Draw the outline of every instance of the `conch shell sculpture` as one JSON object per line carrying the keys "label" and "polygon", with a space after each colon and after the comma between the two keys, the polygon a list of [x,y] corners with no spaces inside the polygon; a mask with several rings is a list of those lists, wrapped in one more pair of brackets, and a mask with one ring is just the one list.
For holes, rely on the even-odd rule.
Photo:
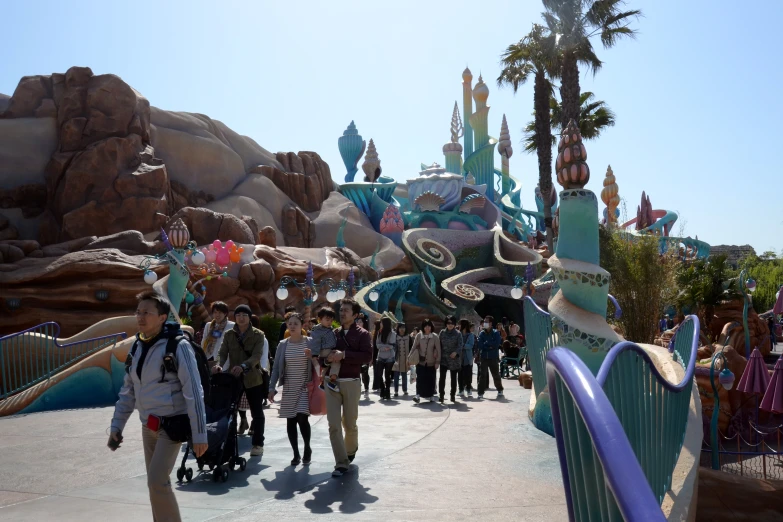
{"label": "conch shell sculpture", "polygon": [[381,173],[380,160],[379,160],[376,148],[372,139],[370,139],[365,155],[365,159],[362,165],[362,169],[364,172],[366,181],[371,182],[375,182],[380,177]]}
{"label": "conch shell sculpture", "polygon": [[576,123],[572,118],[562,133],[561,138],[558,144],[558,153],[556,164],[557,179],[559,184],[565,189],[581,189],[589,182],[589,168],[586,162],[586,150],[582,141],[582,136]]}
{"label": "conch shell sculpture", "polygon": [[501,132],[498,144],[498,151],[501,155],[507,159],[513,155],[513,150],[511,144],[510,132],[509,131],[505,114],[504,113],[502,120],[501,128]]}
{"label": "conch shell sculpture", "polygon": [[606,218],[607,224],[611,224],[616,223],[616,210],[619,204],[620,200],[618,193],[619,188],[616,182],[611,166],[609,165],[607,169],[606,176],[603,182],[604,187],[601,192],[601,199],[607,207],[607,216]]}

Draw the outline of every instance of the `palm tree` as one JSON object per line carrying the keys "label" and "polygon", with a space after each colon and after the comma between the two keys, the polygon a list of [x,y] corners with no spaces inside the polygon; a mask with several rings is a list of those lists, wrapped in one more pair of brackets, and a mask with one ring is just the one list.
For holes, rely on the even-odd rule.
{"label": "palm tree", "polygon": [[[615,114],[604,101],[594,100],[595,96],[592,92],[586,91],[580,94],[580,109],[579,126],[583,139],[596,139],[608,127],[615,125]],[[555,132],[550,132],[551,146],[556,144],[555,134],[559,134],[562,129],[562,106],[553,94],[549,101],[552,128]],[[525,151],[531,153],[537,150],[538,143],[535,122],[531,121],[525,126]]]}
{"label": "palm tree", "polygon": [[580,114],[579,62],[584,63],[594,74],[601,67],[602,63],[595,54],[590,39],[599,34],[604,48],[611,48],[622,36],[635,37],[636,31],[629,27],[630,19],[642,15],[640,10],[622,10],[626,0],[542,0],[546,11],[542,15],[551,33],[557,35],[557,46],[562,55],[562,60],[560,93],[563,107],[560,123],[564,128],[571,118],[578,122]]}
{"label": "palm tree", "polygon": [[550,252],[554,252],[553,239],[551,202],[552,180],[552,152],[549,144],[552,139],[551,132],[549,100],[552,94],[552,85],[549,79],[557,75],[558,65],[554,36],[541,25],[533,24],[531,31],[517,43],[509,46],[502,56],[501,63],[504,67],[497,81],[499,86],[510,85],[516,94],[519,87],[528,81],[532,75],[534,79],[534,127],[539,144],[538,150],[539,178],[539,186],[544,198],[544,216],[548,248]]}

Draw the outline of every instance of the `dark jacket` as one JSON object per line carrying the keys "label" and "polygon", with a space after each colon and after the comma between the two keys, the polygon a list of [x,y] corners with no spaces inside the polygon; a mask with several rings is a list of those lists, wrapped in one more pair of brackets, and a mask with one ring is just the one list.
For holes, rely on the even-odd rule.
{"label": "dark jacket", "polygon": [[[359,378],[361,373],[361,367],[370,363],[372,359],[373,352],[370,333],[364,329],[352,324],[346,335],[341,327],[334,331],[337,341],[335,350],[344,352],[345,356],[340,362],[340,370],[338,375],[338,379],[352,379]],[[322,358],[321,362],[322,366],[325,362]]]}
{"label": "dark jacket", "polygon": [[498,331],[493,329],[488,333],[486,330],[482,329],[478,336],[476,345],[480,351],[480,355],[481,359],[495,360],[499,359],[499,348],[502,342],[501,335]]}
{"label": "dark jacket", "polygon": [[219,352],[219,366],[223,366],[228,358],[232,366],[245,364],[246,368],[243,378],[244,388],[251,388],[262,385],[263,381],[262,367],[269,366],[262,363],[262,359],[264,343],[264,335],[262,331],[251,326],[245,335],[241,344],[239,340],[239,326],[235,325],[231,330],[227,331]]}
{"label": "dark jacket", "polygon": [[[450,370],[459,370],[462,365],[463,339],[461,333],[455,327],[450,331],[445,327],[439,335],[441,350],[440,364],[441,368],[446,368]],[[453,352],[456,356],[453,360],[450,356]]]}

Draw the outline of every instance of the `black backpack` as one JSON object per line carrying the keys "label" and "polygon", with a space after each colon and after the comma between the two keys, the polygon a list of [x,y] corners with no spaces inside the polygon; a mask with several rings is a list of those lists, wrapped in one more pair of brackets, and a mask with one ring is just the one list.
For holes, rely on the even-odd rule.
{"label": "black backpack", "polygon": [[[204,397],[204,402],[208,404],[210,392],[210,370],[207,357],[203,349],[193,338],[190,333],[182,330],[177,324],[167,322],[164,326],[164,337],[168,338],[161,371],[161,383],[165,377],[165,373],[170,372],[177,373],[177,363],[176,354],[179,343],[185,339],[190,345],[194,352],[198,371]],[[133,345],[129,353],[125,363],[126,373],[129,373],[132,363],[139,341],[137,340]]]}

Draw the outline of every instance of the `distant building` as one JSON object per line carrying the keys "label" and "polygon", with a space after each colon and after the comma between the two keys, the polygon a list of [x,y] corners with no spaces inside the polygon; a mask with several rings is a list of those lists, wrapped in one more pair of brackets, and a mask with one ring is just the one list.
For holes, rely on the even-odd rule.
{"label": "distant building", "polygon": [[728,263],[736,269],[740,261],[747,257],[756,255],[755,249],[749,245],[735,246],[737,245],[718,245],[716,246],[711,246],[710,251],[710,257],[721,255],[726,255]]}

